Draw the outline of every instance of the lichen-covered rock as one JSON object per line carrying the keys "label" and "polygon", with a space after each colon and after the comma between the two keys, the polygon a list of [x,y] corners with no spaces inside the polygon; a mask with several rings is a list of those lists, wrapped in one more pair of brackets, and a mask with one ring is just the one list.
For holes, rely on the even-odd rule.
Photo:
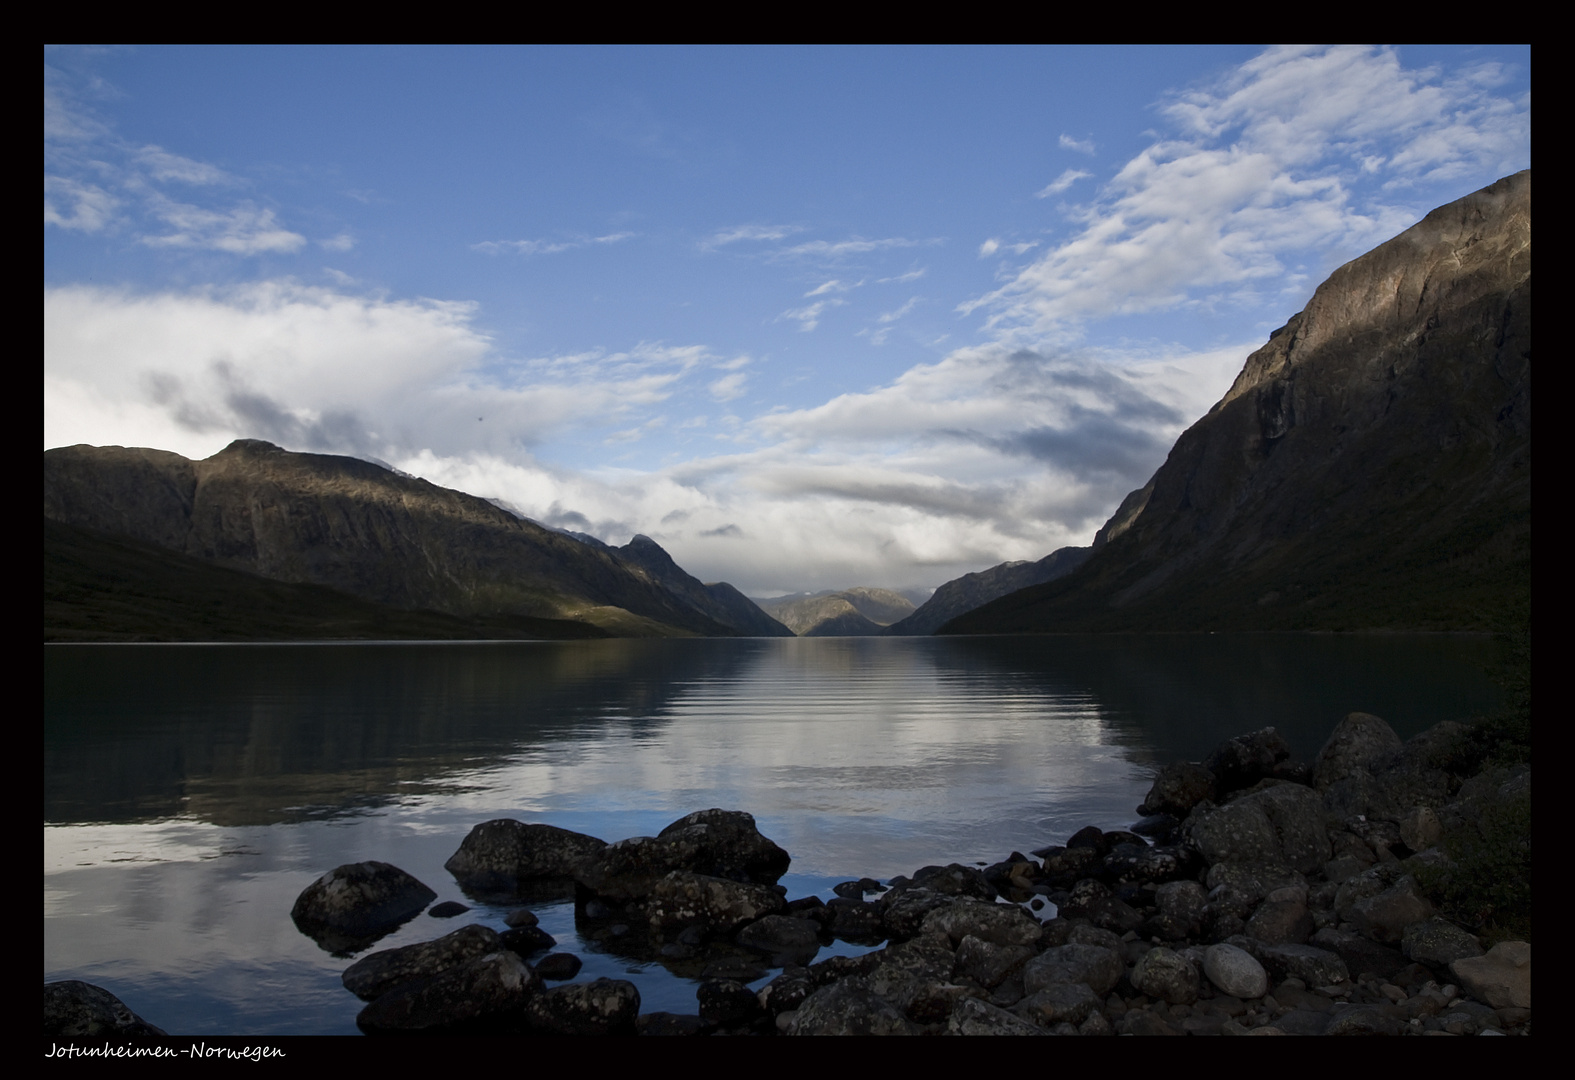
{"label": "lichen-covered rock", "polygon": [[536,895],[571,891],[576,870],[584,860],[606,846],[604,840],[548,825],[526,823],[511,819],[497,819],[474,826],[444,866],[464,888],[482,893],[503,892]]}
{"label": "lichen-covered rock", "polygon": [[500,950],[443,971],[431,977],[398,985],[366,1006],[357,1017],[357,1023],[365,1029],[375,1031],[424,1031],[459,1028],[490,1023],[505,1023],[520,1016],[525,1006],[541,989],[534,972],[515,953]]}
{"label": "lichen-covered rock", "polygon": [[660,839],[682,833],[690,834],[692,830],[704,830],[699,844],[702,862],[685,868],[709,875],[766,884],[776,882],[787,870],[791,862],[790,854],[760,833],[754,817],[746,812],[714,808],[691,813],[667,826],[658,835]]}
{"label": "lichen-covered rock", "polygon": [[479,925],[469,925],[436,940],[372,953],[355,962],[342,973],[341,980],[346,989],[364,1000],[372,1001],[403,983],[432,976],[502,948],[497,932]]}
{"label": "lichen-covered rock", "polygon": [[855,977],[824,987],[808,997],[793,1013],[786,1030],[788,1035],[917,1035],[920,1030],[893,1005],[872,993]]}
{"label": "lichen-covered rock", "polygon": [[689,927],[698,926],[712,934],[731,934],[744,925],[768,915],[780,913],[786,906],[781,894],[771,887],[683,871],[673,871],[655,883],[640,905],[653,931],[662,936],[669,936]]}
{"label": "lichen-covered rock", "polygon": [[1029,945],[1005,945],[989,942],[968,934],[957,946],[954,974],[968,979],[986,989],[995,989],[1037,952]]}
{"label": "lichen-covered rock", "polygon": [[1037,1025],[989,1003],[972,998],[961,998],[955,1004],[947,1025],[947,1035],[984,1036],[1041,1036],[1048,1034]]}
{"label": "lichen-covered rock", "polygon": [[1158,773],[1144,802],[1137,809],[1137,813],[1146,815],[1169,814],[1183,819],[1199,802],[1217,800],[1218,794],[1215,775],[1208,769],[1195,763],[1182,762],[1168,765]]}
{"label": "lichen-covered rock", "polygon": [[928,914],[922,924],[923,932],[943,932],[956,944],[968,936],[999,945],[1022,946],[1038,944],[1043,934],[1042,924],[1017,905],[997,904],[961,896]]}
{"label": "lichen-covered rock", "polygon": [[381,862],[369,861],[339,866],[308,886],[298,897],[290,913],[297,927],[329,951],[354,949],[394,929],[424,909],[438,894],[400,868]]}
{"label": "lichen-covered rock", "polygon": [[533,996],[526,1005],[525,1014],[531,1029],[540,1033],[574,1036],[611,1036],[636,1034],[640,1003],[639,990],[629,981],[600,978],[590,983],[572,984],[552,988]]}
{"label": "lichen-covered rock", "polygon": [[1310,945],[1289,944],[1263,947],[1256,950],[1256,956],[1275,981],[1293,977],[1312,987],[1332,986],[1348,983],[1351,976],[1346,964],[1338,954]]}
{"label": "lichen-covered rock", "polygon": [[783,966],[787,964],[807,965],[821,948],[818,926],[809,920],[772,914],[746,925],[735,935],[737,944],[772,956],[774,965]]}
{"label": "lichen-covered rock", "polygon": [[1059,983],[1041,988],[1011,1007],[1013,1014],[1047,1028],[1059,1023],[1082,1024],[1097,1011],[1101,1003],[1090,987],[1080,983]]}
{"label": "lichen-covered rock", "polygon": [[1455,961],[1483,955],[1483,951],[1477,938],[1447,920],[1434,917],[1405,927],[1401,943],[1401,951],[1409,959],[1437,968],[1446,968]]}
{"label": "lichen-covered rock", "polygon": [[1190,1004],[1197,999],[1200,986],[1199,972],[1186,957],[1163,946],[1150,949],[1134,966],[1131,975],[1132,984],[1143,993],[1171,1004]]}
{"label": "lichen-covered rock", "polygon": [[657,837],[634,837],[610,844],[584,858],[575,873],[578,883],[597,896],[618,904],[644,899],[664,876],[677,871],[741,882],[768,884],[776,881],[790,864],[789,854],[758,832],[751,814],[713,809],[688,815],[663,829]]}
{"label": "lichen-covered rock", "polygon": [[77,980],[67,980],[44,984],[44,1037],[75,1039],[132,1038],[165,1036],[164,1031],[148,1023],[133,1012],[113,994],[98,986]]}
{"label": "lichen-covered rock", "polygon": [[1362,772],[1372,773],[1386,765],[1401,751],[1403,744],[1391,727],[1378,716],[1354,711],[1338,724],[1319,752],[1314,763],[1314,785],[1320,790],[1325,790],[1338,782]]}

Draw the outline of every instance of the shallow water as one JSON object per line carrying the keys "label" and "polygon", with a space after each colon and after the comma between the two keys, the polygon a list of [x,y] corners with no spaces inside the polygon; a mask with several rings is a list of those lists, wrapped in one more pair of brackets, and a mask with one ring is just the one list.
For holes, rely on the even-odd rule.
{"label": "shallow water", "polygon": [[[501,929],[505,909],[470,901],[441,867],[473,824],[501,816],[544,822],[610,839],[652,834],[692,809],[745,808],[793,856],[788,895],[821,894],[852,876],[890,877],[932,862],[987,862],[1061,840],[1083,825],[1127,826],[1158,764],[1202,756],[1224,737],[1273,724],[1307,757],[1346,711],[1377,712],[1405,737],[1443,719],[1464,719],[1494,706],[1498,695],[1482,671],[1495,655],[1490,640],[1460,636],[1205,635],[950,639],[853,638],[437,644],[45,647],[45,979],[80,978],[108,987],[148,1020],[178,1034],[352,1034],[359,1004],[337,981],[348,961],[322,952],[289,921],[295,896],[326,869],[367,858],[393,862],[473,911],[447,922],[420,915],[376,947],[426,940],[476,920]],[[569,904],[537,906],[543,927],[586,961],[581,980],[603,975],[636,981],[646,1010],[695,1011],[693,982],[578,940]]]}

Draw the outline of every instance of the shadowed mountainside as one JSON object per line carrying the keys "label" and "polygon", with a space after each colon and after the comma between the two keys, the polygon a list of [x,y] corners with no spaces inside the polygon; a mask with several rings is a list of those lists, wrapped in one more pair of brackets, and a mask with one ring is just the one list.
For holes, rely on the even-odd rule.
{"label": "shadowed mountainside", "polygon": [[1182,436],[1150,483],[1127,497],[1085,565],[1065,578],[1012,593],[945,624],[947,634],[1135,630],[1497,630],[1525,624],[1530,612],[1530,465],[1531,177],[1528,169],[1430,213],[1419,224],[1334,272],[1306,306],[1251,356],[1227,395]]}
{"label": "shadowed mountainside", "polygon": [[[679,569],[654,542],[640,536],[624,549],[588,544],[520,518],[484,500],[347,457],[292,453],[264,442],[240,439],[210,458],[195,462],[166,451],[137,448],[74,446],[45,452],[45,519],[167,550],[207,564],[285,583],[318,585],[384,608],[441,613],[483,627],[527,620],[568,620],[620,636],[789,634],[761,612],[745,610],[731,586],[705,586]],[[174,575],[159,570],[166,585]]]}
{"label": "shadowed mountainside", "polygon": [[883,633],[891,635],[931,635],[950,620],[1015,591],[1062,577],[1072,572],[1086,560],[1093,548],[1067,547],[1058,550],[1036,562],[1021,561],[1002,564],[946,582],[928,600],[909,616],[888,626]]}

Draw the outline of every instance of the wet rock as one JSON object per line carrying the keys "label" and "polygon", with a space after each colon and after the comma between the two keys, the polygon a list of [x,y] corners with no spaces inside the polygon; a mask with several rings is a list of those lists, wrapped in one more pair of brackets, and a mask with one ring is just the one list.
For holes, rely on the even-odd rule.
{"label": "wet rock", "polygon": [[498,819],[474,826],[444,866],[463,887],[473,892],[542,895],[569,894],[578,864],[607,846],[604,840],[543,824],[530,824],[511,819]]}
{"label": "wet rock", "polygon": [[1200,984],[1199,972],[1187,958],[1166,947],[1154,947],[1138,960],[1130,976],[1133,986],[1143,993],[1171,1004],[1189,1004],[1197,1000]]}
{"label": "wet rock", "polygon": [[1450,965],[1450,970],[1469,994],[1495,1008],[1531,1008],[1531,945],[1526,942],[1513,941],[1496,944],[1485,955],[1457,960]]}
{"label": "wet rock", "polygon": [[533,972],[514,952],[493,952],[427,978],[401,984],[369,1003],[356,1018],[361,1028],[372,1031],[426,1031],[502,1023],[518,1016],[527,1003],[539,992],[540,984]]}
{"label": "wet rock", "polygon": [[498,935],[500,945],[525,958],[550,949],[557,945],[556,939],[538,926],[512,928]]}
{"label": "wet rock", "polygon": [[639,990],[629,981],[600,978],[590,983],[565,985],[549,989],[532,997],[525,1008],[526,1017],[532,1030],[539,1033],[574,1036],[612,1036],[636,1034],[640,1003]]}
{"label": "wet rock", "polygon": [[339,866],[308,886],[297,898],[290,914],[296,926],[328,951],[353,951],[398,927],[423,910],[438,894],[406,872],[385,862],[370,861]]}
{"label": "wet rock", "polygon": [[843,940],[859,943],[877,943],[887,936],[884,924],[881,906],[877,903],[838,897],[825,904],[830,919],[827,925],[832,935]]}
{"label": "wet rock", "polygon": [[1169,814],[1182,819],[1200,802],[1217,800],[1218,793],[1215,774],[1201,765],[1183,762],[1169,765],[1160,770],[1145,800],[1137,809],[1138,814],[1149,815]]}
{"label": "wet rock", "polygon": [[715,934],[731,934],[737,929],[766,915],[779,913],[786,906],[782,896],[771,886],[754,884],[683,871],[673,871],[654,884],[641,906],[653,931],[664,936],[675,934],[687,927],[698,925]]}
{"label": "wet rock", "polygon": [[747,1025],[765,1015],[764,1010],[755,993],[736,980],[709,980],[702,983],[696,990],[700,1018],[724,1027],[737,1027]]}
{"label": "wet rock", "polygon": [[44,1034],[45,1038],[91,1039],[161,1037],[167,1035],[164,1031],[148,1023],[133,1012],[113,994],[98,986],[77,980],[67,980],[44,984]]}
{"label": "wet rock", "polygon": [[994,901],[999,894],[979,869],[955,863],[944,866],[926,866],[912,874],[912,886],[957,897],[970,897],[987,901]]}
{"label": "wet rock", "polygon": [[574,978],[582,968],[583,962],[579,957],[571,953],[552,953],[540,959],[534,966],[535,973],[543,980],[564,981]]}
{"label": "wet rock", "polygon": [[[781,915],[768,915],[743,927],[734,938],[739,945],[770,955],[773,966],[807,965],[819,951],[820,941],[817,925],[807,920]],[[879,914],[878,907],[874,912],[878,926]]]}
{"label": "wet rock", "polygon": [[705,830],[699,844],[702,863],[684,868],[708,875],[764,884],[775,883],[788,869],[792,860],[789,853],[760,833],[754,817],[746,812],[713,808],[692,813],[670,824],[658,834],[659,838],[693,834],[693,830]]}
{"label": "wet rock", "polygon": [[880,904],[883,923],[888,935],[895,941],[905,940],[920,933],[924,920],[930,912],[949,905],[956,898],[947,894],[925,888],[894,888],[881,898]]}
{"label": "wet rock", "polygon": [[960,943],[964,937],[970,936],[999,945],[1022,946],[1037,944],[1043,935],[1042,925],[1017,905],[996,904],[964,897],[955,899],[947,906],[935,909],[926,916],[922,924],[923,932],[943,932],[955,943]]}
{"label": "wet rock", "polygon": [[669,873],[681,872],[739,882],[763,885],[775,882],[791,863],[788,854],[757,831],[752,815],[743,812],[712,809],[691,814],[669,825],[656,837],[635,837],[609,844],[580,862],[575,879],[593,895],[617,904],[645,899]]}
{"label": "wet rock", "polygon": [[447,901],[431,906],[427,914],[432,917],[446,919],[458,916],[470,910],[467,905],[454,901]]}
{"label": "wet rock", "polygon": [[1204,954],[1203,970],[1211,982],[1224,993],[1240,999],[1260,998],[1268,989],[1268,974],[1262,965],[1248,952],[1231,944],[1217,943],[1208,947]]}
{"label": "wet rock", "polygon": [[502,948],[498,933],[479,925],[469,925],[436,940],[372,953],[355,962],[342,973],[341,980],[346,989],[365,1001],[372,1001],[401,984],[434,976],[445,970],[456,967]]}

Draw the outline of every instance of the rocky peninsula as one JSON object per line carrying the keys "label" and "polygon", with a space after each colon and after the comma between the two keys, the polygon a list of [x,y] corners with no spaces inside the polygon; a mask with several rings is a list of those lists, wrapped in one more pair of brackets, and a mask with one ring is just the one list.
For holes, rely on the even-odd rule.
{"label": "rocky peninsula", "polygon": [[[343,970],[344,989],[367,1002],[356,1019],[366,1033],[511,1034],[1530,1035],[1530,904],[1530,765],[1497,763],[1483,752],[1480,728],[1443,722],[1403,743],[1380,717],[1354,712],[1338,724],[1312,762],[1298,762],[1272,727],[1226,741],[1202,762],[1178,762],[1160,770],[1131,830],[1082,829],[1062,843],[985,866],[932,865],[882,883],[866,878],[837,885],[835,899],[789,898],[778,882],[791,860],[744,811],[699,810],[651,836],[609,842],[554,827],[505,819],[477,824],[445,866],[471,898],[513,907],[502,932],[475,922],[425,944],[365,952],[375,941],[428,907],[436,893],[395,866],[371,861],[336,868],[304,890],[291,913],[298,927],[334,955],[364,954]],[[573,896],[579,938],[643,956],[698,984],[693,1014],[642,1012],[637,987],[619,979],[572,982],[582,964],[537,927],[529,903]],[[106,991],[80,982],[45,986],[45,1036],[162,1035]],[[815,956],[836,941],[870,948],[861,955]]]}

